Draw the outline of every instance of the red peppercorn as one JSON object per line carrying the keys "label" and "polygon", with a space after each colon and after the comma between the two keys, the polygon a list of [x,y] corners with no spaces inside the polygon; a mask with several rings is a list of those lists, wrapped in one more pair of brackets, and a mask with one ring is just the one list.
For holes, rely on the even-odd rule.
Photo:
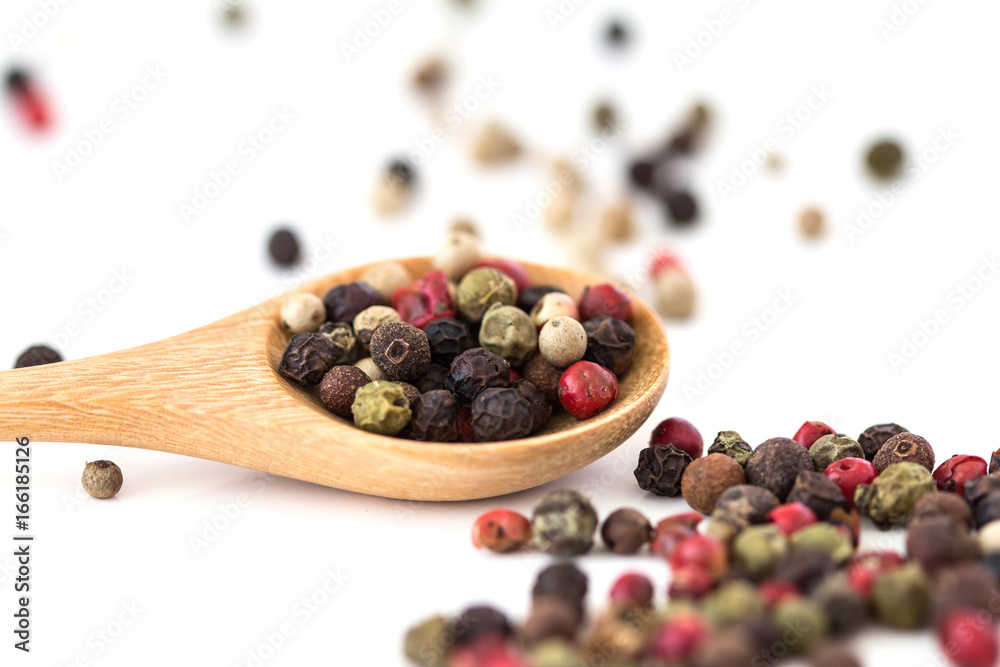
{"label": "red peppercorn", "polygon": [[770,609],[777,607],[780,603],[790,599],[800,597],[800,593],[798,588],[795,583],[789,581],[767,580],[760,584],[758,588],[759,593],[765,602],[766,606]]}
{"label": "red peppercorn", "polygon": [[5,86],[10,101],[25,125],[31,130],[37,132],[43,132],[51,126],[51,115],[48,102],[42,91],[25,71],[18,69],[14,69],[7,72],[5,79]]}
{"label": "red peppercorn", "polygon": [[903,558],[897,553],[889,551],[871,551],[855,556],[847,567],[847,585],[860,595],[866,598],[870,597],[873,585],[880,576],[903,565]]}
{"label": "red peppercorn", "polygon": [[510,373],[510,381],[511,385],[522,379],[522,375],[517,369],[511,368]]}
{"label": "red peppercorn", "polygon": [[653,431],[650,440],[650,446],[659,445],[672,445],[679,450],[686,452],[693,459],[699,458],[703,452],[704,443],[701,434],[691,423],[684,419],[676,417],[663,420]]}
{"label": "red peppercorn", "polygon": [[776,525],[785,535],[791,535],[805,527],[817,522],[817,516],[809,507],[799,502],[790,502],[779,506],[767,513],[767,519]]}
{"label": "red peppercorn", "polygon": [[699,615],[695,613],[676,614],[658,628],[649,650],[653,656],[670,664],[686,662],[702,644],[708,635],[708,626],[705,620]]}
{"label": "red peppercorn", "polygon": [[443,271],[435,270],[427,273],[423,279],[398,289],[394,293],[392,299],[393,306],[399,313],[402,320],[422,330],[435,318],[454,317],[455,312],[449,290],[447,277]]}
{"label": "red peppercorn", "polygon": [[564,408],[577,419],[586,419],[596,414],[612,403],[618,398],[619,388],[617,379],[609,370],[597,364],[587,361],[579,361],[567,368],[561,376],[559,386],[559,399]]}
{"label": "red peppercorn", "polygon": [[670,270],[676,270],[685,273],[677,256],[673,252],[661,249],[654,253],[649,265],[649,272],[654,278],[663,271]]}
{"label": "red peppercorn", "polygon": [[584,321],[598,317],[614,317],[628,323],[632,323],[632,300],[622,289],[610,284],[602,284],[586,288],[578,305],[580,321]]}
{"label": "red peppercorn", "polygon": [[968,609],[960,609],[948,614],[939,624],[938,637],[944,652],[955,667],[995,667],[1000,651],[996,635],[990,622],[982,618],[976,610]]}
{"label": "red peppercorn", "polygon": [[651,608],[654,593],[653,584],[647,576],[639,573],[627,573],[622,575],[613,583],[609,592],[609,599],[614,606],[620,609]]}
{"label": "red peppercorn", "polygon": [[502,553],[515,550],[532,540],[532,529],[531,522],[521,514],[507,509],[497,509],[485,513],[475,521],[472,532],[472,542],[478,548],[485,548],[498,553]]}
{"label": "red peppercorn", "polygon": [[689,565],[672,570],[672,575],[668,590],[668,594],[671,599],[683,599],[698,600],[704,597],[714,589],[717,582],[716,577],[706,568],[699,565]]}
{"label": "red peppercorn", "polygon": [[503,637],[491,636],[485,636],[469,644],[454,648],[448,655],[448,667],[529,667],[529,663],[516,649],[509,645]]}
{"label": "red peppercorn", "polygon": [[798,430],[792,438],[794,440],[808,449],[821,437],[825,435],[838,433],[834,429],[822,422],[816,421],[806,421]]}
{"label": "red peppercorn", "polygon": [[964,497],[966,484],[987,474],[987,463],[983,458],[971,455],[954,455],[942,463],[933,473],[939,491],[953,492]]}
{"label": "red peppercorn", "polygon": [[849,457],[832,462],[823,473],[840,488],[846,498],[848,511],[854,507],[854,501],[855,491],[859,485],[872,483],[878,473],[871,462],[863,458]]}
{"label": "red peppercorn", "polygon": [[471,423],[472,413],[470,407],[459,406],[458,431],[458,441],[465,443],[472,443],[477,441],[475,435],[474,429]]}
{"label": "red peppercorn", "polygon": [[657,523],[650,546],[652,552],[665,559],[669,559],[678,543],[685,538],[695,535],[697,526],[704,518],[699,512],[688,512],[665,518]]}
{"label": "red peppercorn", "polygon": [[489,258],[491,259],[485,259],[476,264],[475,268],[487,267],[499,270],[513,280],[516,286],[518,294],[520,294],[531,285],[531,281],[527,271],[521,264],[510,260]]}
{"label": "red peppercorn", "polygon": [[722,576],[728,568],[728,556],[726,547],[719,541],[706,535],[696,534],[680,541],[674,549],[669,559],[670,565],[675,571],[686,566],[696,566],[704,568],[716,578]]}

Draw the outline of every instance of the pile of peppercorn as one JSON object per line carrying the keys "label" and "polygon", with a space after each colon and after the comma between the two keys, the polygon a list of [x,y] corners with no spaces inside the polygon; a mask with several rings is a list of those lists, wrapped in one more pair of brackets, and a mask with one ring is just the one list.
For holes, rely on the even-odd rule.
{"label": "pile of peppercorn", "polygon": [[[861,665],[843,646],[843,640],[872,624],[907,630],[933,627],[945,658],[958,667],[993,667],[1000,656],[996,631],[1000,583],[1000,450],[989,461],[973,455],[955,455],[935,468],[934,452],[926,440],[893,423],[872,426],[854,440],[819,422],[806,422],[792,438],[773,438],[753,449],[734,431],[722,431],[703,456],[703,438],[691,423],[674,417],[657,426],[635,472],[641,487],[661,495],[682,495],[697,512],[676,514],[653,524],[637,509],[618,508],[601,523],[589,499],[570,489],[547,494],[535,508],[530,519],[506,508],[484,513],[473,526],[473,544],[500,553],[532,547],[558,557],[579,556],[591,551],[598,528],[607,551],[619,554],[651,553],[669,563],[671,574],[665,606],[654,604],[655,588],[645,575],[626,572],[612,586],[608,608],[589,621],[586,614],[587,576],[574,564],[560,561],[540,571],[533,591],[531,612],[520,627],[489,607],[473,607],[454,618],[436,617],[414,627],[407,635],[404,650],[413,664],[428,667],[575,667],[581,664],[706,667],[779,663],[784,657],[808,656],[812,665],[825,667]],[[906,554],[886,550],[858,552],[862,514],[881,528],[906,527]]]}
{"label": "pile of peppercorn", "polygon": [[434,259],[434,268],[415,282],[404,266],[392,261],[372,267],[359,281],[334,287],[323,298],[307,293],[292,294],[281,308],[282,325],[291,333],[277,372],[304,388],[316,387],[324,407],[367,431],[425,441],[487,442],[527,437],[544,427],[555,408],[562,407],[578,420],[594,416],[618,398],[618,377],[630,367],[637,335],[632,327],[632,299],[611,283],[587,287],[578,301],[555,286],[531,285],[526,269],[513,261],[483,258],[474,235],[453,231]]}

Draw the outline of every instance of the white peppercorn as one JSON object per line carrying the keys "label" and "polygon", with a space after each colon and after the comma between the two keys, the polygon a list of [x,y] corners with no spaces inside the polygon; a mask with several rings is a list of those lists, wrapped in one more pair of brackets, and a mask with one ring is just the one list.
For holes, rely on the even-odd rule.
{"label": "white peppercorn", "polygon": [[326,309],[322,300],[316,295],[305,292],[291,294],[282,305],[280,315],[284,328],[293,334],[313,332],[326,320]]}
{"label": "white peppercorn", "polygon": [[372,357],[364,357],[354,364],[355,367],[359,368],[367,374],[372,381],[387,381],[388,377],[382,371],[375,363]]}
{"label": "white peppercorn", "polygon": [[540,329],[547,322],[555,317],[564,316],[579,320],[579,313],[575,301],[567,294],[560,292],[551,292],[542,296],[536,303],[529,313],[535,326]]}
{"label": "white peppercorn", "polygon": [[397,262],[385,262],[372,267],[362,276],[361,281],[372,287],[383,302],[387,303],[391,302],[393,293],[399,288],[410,284],[413,280],[408,270],[401,264]]}
{"label": "white peppercorn", "polygon": [[576,320],[570,317],[560,316],[549,320],[543,327],[539,335],[538,343],[540,354],[552,365],[558,367],[567,367],[580,360],[586,352],[587,346],[587,335],[583,326]]}
{"label": "white peppercorn", "polygon": [[1000,520],[994,520],[981,527],[978,531],[978,539],[980,550],[984,555],[997,552],[1000,552]]}
{"label": "white peppercorn", "polygon": [[497,122],[491,122],[482,129],[475,143],[474,150],[474,157],[479,164],[490,165],[502,164],[518,157],[522,151],[520,144],[507,129]]}
{"label": "white peppercorn", "polygon": [[400,322],[401,318],[398,312],[394,309],[390,307],[377,305],[367,308],[359,313],[355,318],[353,324],[353,328],[356,334],[358,340],[365,349],[368,348],[371,338],[374,333],[380,326],[389,322]]}
{"label": "white peppercorn", "polygon": [[604,211],[600,220],[600,234],[603,239],[616,242],[625,242],[631,240],[635,235],[635,227],[629,206],[622,204],[608,206]]}
{"label": "white peppercorn", "polygon": [[443,271],[450,279],[458,280],[481,261],[482,255],[478,241],[475,236],[465,232],[457,231],[449,234],[435,255],[433,262],[434,267]]}
{"label": "white peppercorn", "polygon": [[655,296],[657,308],[663,316],[675,319],[688,319],[693,313],[696,300],[696,295],[694,285],[682,271],[669,269],[661,271],[655,280]]}

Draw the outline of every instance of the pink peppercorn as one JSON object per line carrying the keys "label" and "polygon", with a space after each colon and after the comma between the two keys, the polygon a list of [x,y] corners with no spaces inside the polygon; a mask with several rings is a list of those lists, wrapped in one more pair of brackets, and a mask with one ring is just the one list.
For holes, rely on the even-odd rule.
{"label": "pink peppercorn", "polygon": [[704,441],[699,431],[687,420],[677,417],[673,417],[663,421],[653,430],[650,440],[650,446],[659,445],[672,445],[679,450],[684,451],[693,459],[699,458],[703,452]]}
{"label": "pink peppercorn", "polygon": [[758,588],[758,592],[769,609],[777,607],[781,602],[800,597],[800,591],[794,583],[785,581],[771,580],[767,580],[760,584]]}
{"label": "pink peppercorn", "polygon": [[472,542],[478,548],[485,548],[498,553],[508,552],[518,549],[529,542],[532,538],[532,526],[530,521],[519,513],[506,509],[497,509],[485,513],[475,521],[472,532]]}
{"label": "pink peppercorn", "polygon": [[649,272],[654,278],[663,271],[670,270],[680,271],[683,275],[685,272],[679,259],[675,253],[662,249],[655,252],[652,257],[649,264]]}
{"label": "pink peppercorn", "polygon": [[706,568],[700,565],[686,565],[672,570],[671,581],[668,587],[668,596],[672,599],[682,599],[699,600],[709,593],[715,588],[717,581],[715,576]]}
{"label": "pink peppercorn", "polygon": [[878,473],[871,462],[863,458],[849,457],[832,462],[823,473],[840,488],[846,498],[848,511],[854,507],[854,498],[857,487],[863,484],[871,484]]}
{"label": "pink peppercorn", "polygon": [[510,260],[490,258],[479,262],[474,268],[488,267],[499,270],[513,280],[519,294],[532,284],[527,271],[521,264]]}
{"label": "pink peppercorn", "polygon": [[699,512],[687,512],[665,518],[656,524],[650,547],[651,551],[662,558],[669,559],[677,545],[684,539],[696,535],[696,526],[705,518]]}
{"label": "pink peppercorn", "polygon": [[448,667],[529,667],[527,660],[514,648],[507,643],[503,637],[485,636],[469,644],[457,647],[451,651],[448,657]]}
{"label": "pink peppercorn", "polygon": [[619,388],[617,380],[613,373],[600,365],[587,361],[578,361],[565,370],[560,378],[558,394],[561,404],[571,415],[578,419],[586,419],[598,413],[612,403],[618,398]]}
{"label": "pink peppercorn", "polygon": [[847,567],[847,582],[849,587],[863,597],[869,598],[875,581],[884,574],[901,566],[904,561],[898,553],[887,551],[871,551],[855,556]]}
{"label": "pink peppercorn", "polygon": [[790,502],[779,506],[767,513],[767,519],[776,525],[786,535],[791,535],[805,527],[817,522],[817,516],[809,507],[799,502]]}
{"label": "pink peppercorn", "polygon": [[610,284],[602,284],[586,288],[579,302],[578,306],[581,322],[597,317],[614,317],[628,323],[632,323],[632,300],[622,289]]}
{"label": "pink peppercorn", "polygon": [[657,629],[649,651],[654,657],[671,664],[685,661],[692,656],[705,640],[708,634],[708,625],[702,617],[694,613],[677,614],[665,622]]}
{"label": "pink peppercorn", "polygon": [[712,575],[717,578],[723,575],[728,567],[728,555],[726,547],[719,541],[706,535],[697,534],[680,541],[674,549],[669,559],[670,565],[675,571],[686,566],[697,566],[705,568]]}
{"label": "pink peppercorn", "polygon": [[424,329],[432,320],[447,317],[454,317],[455,313],[446,275],[443,271],[436,270],[426,273],[423,279],[398,289],[393,293],[392,304],[402,320],[420,329]]}
{"label": "pink peppercorn", "polygon": [[942,463],[933,473],[939,491],[952,492],[964,497],[966,484],[987,474],[987,463],[983,458],[971,455],[954,455]]}
{"label": "pink peppercorn", "polygon": [[654,592],[653,584],[647,576],[639,573],[627,573],[622,575],[613,583],[609,592],[609,599],[614,606],[620,609],[651,608]]}
{"label": "pink peppercorn", "polygon": [[955,667],[995,667],[1000,651],[996,635],[990,622],[982,618],[975,609],[960,609],[948,614],[939,624],[938,637],[944,652]]}
{"label": "pink peppercorn", "polygon": [[825,423],[817,421],[806,421],[798,430],[792,439],[808,449],[822,436],[830,434],[836,434],[836,431]]}

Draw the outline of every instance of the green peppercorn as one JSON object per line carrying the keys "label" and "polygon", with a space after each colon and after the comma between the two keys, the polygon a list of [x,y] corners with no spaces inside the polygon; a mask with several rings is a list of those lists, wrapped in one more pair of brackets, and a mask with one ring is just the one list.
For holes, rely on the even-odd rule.
{"label": "green peppercorn", "polygon": [[586,497],[573,490],[557,490],[546,495],[535,508],[532,521],[536,544],[540,550],[557,556],[571,556],[585,553],[591,549],[598,524],[598,518],[596,512]]}
{"label": "green peppercorn", "polygon": [[760,580],[770,575],[774,570],[778,562],[788,550],[788,539],[782,531],[774,524],[752,526],[741,532],[735,539],[732,546],[734,560],[743,571],[755,580]]}
{"label": "green peppercorn", "polygon": [[509,306],[515,305],[517,300],[517,290],[514,281],[505,274],[495,268],[483,267],[468,272],[462,279],[458,286],[457,295],[457,303],[460,313],[469,320],[474,322],[479,320],[490,306],[496,303]]}
{"label": "green peppercorn", "polygon": [[582,659],[580,651],[573,642],[565,639],[550,639],[532,646],[529,652],[530,664],[534,667],[578,667]]}
{"label": "green peppercorn", "polygon": [[489,307],[483,317],[479,333],[479,341],[481,346],[503,358],[513,366],[521,366],[527,358],[538,349],[538,337],[535,326],[527,314],[515,306],[495,304]]}
{"label": "green peppercorn", "polygon": [[425,620],[409,629],[405,635],[404,644],[404,654],[410,662],[421,667],[448,667],[447,654],[455,639],[451,634],[451,621],[443,616],[435,616]]}
{"label": "green peppercorn", "polygon": [[705,599],[703,605],[705,617],[715,626],[721,628],[727,627],[742,621],[752,619],[765,613],[765,602],[753,585],[745,581],[736,580],[728,582],[722,585]]}
{"label": "green peppercorn", "polygon": [[816,471],[823,472],[829,465],[835,461],[850,457],[859,458],[864,458],[864,451],[859,443],[853,439],[843,434],[830,434],[821,437],[815,441],[808,451],[813,460]]}
{"label": "green peppercorn", "polygon": [[831,524],[825,523],[815,523],[796,532],[790,538],[793,553],[809,547],[817,547],[827,552],[837,564],[842,564],[851,558],[854,552],[854,546],[852,541],[845,531]]}
{"label": "green peppercorn", "polygon": [[862,513],[870,518],[881,529],[887,529],[896,524],[906,523],[918,500],[925,495],[936,491],[936,484],[928,469],[917,463],[903,462],[888,466],[871,484],[858,486],[855,493],[855,504]]}
{"label": "green peppercorn", "polygon": [[825,639],[828,629],[828,621],[824,610],[815,602],[807,598],[795,598],[779,603],[774,612],[774,622],[777,627],[786,631],[782,638],[786,643],[791,653],[807,654]]}
{"label": "green peppercorn", "polygon": [[910,629],[922,627],[928,619],[931,605],[931,582],[918,563],[909,563],[884,574],[877,579],[873,587],[872,598],[874,606],[880,620],[891,627]]}
{"label": "green peppercorn", "polygon": [[752,447],[742,439],[738,432],[734,431],[721,431],[717,436],[712,444],[707,451],[708,454],[720,453],[732,458],[745,468],[753,453]]}
{"label": "green peppercorn", "polygon": [[409,403],[401,386],[389,381],[375,381],[358,388],[352,408],[355,424],[363,430],[384,435],[395,435],[407,425],[412,415]]}

